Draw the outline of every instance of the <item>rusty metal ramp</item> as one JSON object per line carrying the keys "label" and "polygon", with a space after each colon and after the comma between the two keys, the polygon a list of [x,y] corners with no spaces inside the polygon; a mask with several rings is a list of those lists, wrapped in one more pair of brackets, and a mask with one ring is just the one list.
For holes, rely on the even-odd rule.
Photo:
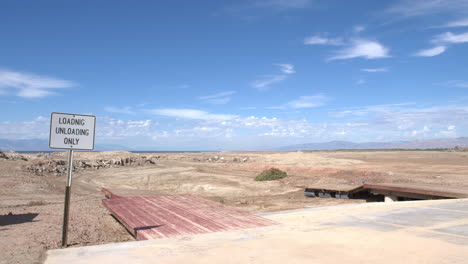
{"label": "rusty metal ramp", "polygon": [[267,226],[277,224],[276,222],[250,213],[193,195],[166,195],[144,196],[135,196],[125,197],[110,195],[111,199],[104,199],[103,204],[120,223],[138,240],[158,239],[206,233],[235,230]]}

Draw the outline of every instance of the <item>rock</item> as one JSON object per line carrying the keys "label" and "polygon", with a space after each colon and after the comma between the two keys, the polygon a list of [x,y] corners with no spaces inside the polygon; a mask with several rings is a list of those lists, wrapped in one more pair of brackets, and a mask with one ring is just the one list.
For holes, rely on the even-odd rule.
{"label": "rock", "polygon": [[6,152],[4,152],[0,151],[0,159],[11,160],[21,160],[26,161],[29,160],[22,155],[12,151]]}
{"label": "rock", "polygon": [[[155,156],[138,156],[136,157],[132,157],[122,158],[118,157],[113,159],[104,159],[82,160],[75,160],[73,163],[73,167],[74,171],[78,171],[88,169],[92,169],[113,168],[117,166],[142,166],[150,164],[151,165],[156,164],[157,159],[161,156],[153,157]],[[67,168],[67,164],[66,160],[58,160],[53,159],[49,160],[41,160],[24,168],[29,171],[37,175],[52,174],[60,175],[66,173]],[[9,159],[10,159],[10,156],[5,156]]]}
{"label": "rock", "polygon": [[9,158],[4,152],[0,151],[0,159],[9,159]]}
{"label": "rock", "polygon": [[145,163],[154,164],[156,164],[156,159],[153,157],[149,157],[151,158],[145,158]]}

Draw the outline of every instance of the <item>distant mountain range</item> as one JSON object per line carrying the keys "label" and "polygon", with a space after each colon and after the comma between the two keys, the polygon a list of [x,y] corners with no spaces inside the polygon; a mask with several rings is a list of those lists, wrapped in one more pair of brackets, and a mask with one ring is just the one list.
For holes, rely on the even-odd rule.
{"label": "distant mountain range", "polygon": [[[16,151],[53,151],[53,149],[50,149],[48,140],[38,139],[18,140],[0,139],[0,150],[3,151],[11,151],[9,150]],[[116,144],[95,144],[95,151],[112,150],[128,150],[128,148],[124,146]]]}
{"label": "distant mountain range", "polygon": [[[458,138],[436,139],[423,140],[405,141],[383,142],[368,142],[358,143],[346,141],[334,141],[318,143],[310,143],[286,146],[276,149],[282,151],[313,150],[327,150],[350,149],[422,149],[445,148],[464,147],[468,147],[468,137],[460,137]],[[48,146],[48,140],[39,139],[19,140],[0,139],[0,150],[5,151],[51,151]],[[132,150],[122,145],[114,144],[96,144],[95,151],[112,150]]]}
{"label": "distant mountain range", "polygon": [[328,150],[351,149],[424,149],[445,148],[464,147],[468,147],[468,137],[461,137],[457,138],[437,139],[405,141],[383,142],[369,142],[357,143],[345,141],[334,141],[319,143],[310,143],[286,146],[280,148],[279,150],[285,151],[308,150]]}

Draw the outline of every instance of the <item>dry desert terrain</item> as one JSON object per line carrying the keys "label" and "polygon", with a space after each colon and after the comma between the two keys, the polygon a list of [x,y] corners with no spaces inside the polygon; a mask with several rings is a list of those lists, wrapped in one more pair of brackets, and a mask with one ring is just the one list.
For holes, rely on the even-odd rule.
{"label": "dry desert terrain", "polygon": [[[372,151],[276,152],[180,153],[132,153],[121,151],[105,152],[75,152],[69,232],[69,246],[80,246],[133,240],[132,236],[108,213],[100,202],[104,197],[100,190],[106,188],[119,195],[146,194],[175,194],[190,193],[256,213],[301,208],[308,206],[323,206],[341,203],[353,203],[366,201],[314,198],[303,197],[304,187],[319,187],[324,186],[351,187],[366,183],[421,183],[441,186],[468,187],[468,152],[444,151]],[[0,263],[41,263],[46,249],[60,247],[63,212],[64,189],[66,178],[66,152],[33,154],[0,153],[0,256]],[[263,170],[273,167],[286,171],[289,176],[281,180],[268,182],[256,182],[253,178]]]}

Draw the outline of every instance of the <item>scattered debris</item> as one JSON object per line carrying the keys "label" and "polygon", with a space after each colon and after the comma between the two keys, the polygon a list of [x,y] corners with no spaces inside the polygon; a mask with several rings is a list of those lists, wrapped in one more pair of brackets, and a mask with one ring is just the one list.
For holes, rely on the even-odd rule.
{"label": "scattered debris", "polygon": [[29,160],[22,155],[18,153],[12,151],[6,152],[0,151],[0,160],[18,160],[27,161]]}
{"label": "scattered debris", "polygon": [[[88,169],[95,169],[112,168],[124,166],[135,166],[152,165],[156,164],[157,157],[149,156],[135,156],[137,157],[132,157],[109,159],[85,160],[77,160],[73,161],[73,170],[76,171]],[[66,173],[67,165],[65,160],[53,160],[55,159],[46,161],[42,160],[34,163],[32,165],[26,166],[26,170],[30,171],[36,175],[52,174],[56,174],[58,175]]]}
{"label": "scattered debris", "polygon": [[210,157],[202,158],[197,157],[192,159],[193,161],[200,162],[211,162],[226,163],[231,162],[238,163],[245,162],[249,161],[249,157],[233,157],[230,159],[220,156],[215,155],[215,156]]}

